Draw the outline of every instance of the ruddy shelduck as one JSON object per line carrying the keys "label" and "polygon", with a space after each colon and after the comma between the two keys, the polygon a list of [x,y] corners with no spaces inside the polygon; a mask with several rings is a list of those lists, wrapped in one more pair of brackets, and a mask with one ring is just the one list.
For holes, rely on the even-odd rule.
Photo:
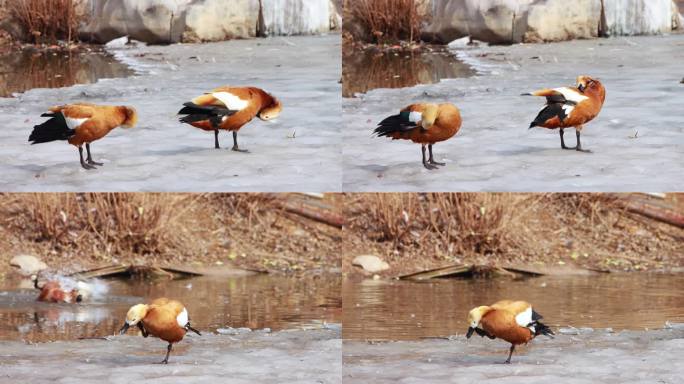
{"label": "ruddy shelduck", "polygon": [[255,117],[267,122],[278,117],[282,110],[282,105],[280,101],[262,89],[254,87],[226,87],[217,88],[206,94],[195,98],[190,102],[184,103],[184,108],[178,112],[181,116],[180,121],[206,131],[213,131],[215,139],[215,149],[220,148],[218,136],[220,130],[233,131],[233,151],[248,152],[239,148],[237,141],[237,132]]}
{"label": "ruddy shelduck", "polygon": [[168,342],[166,357],[160,363],[166,365],[174,343],[180,342],[188,331],[192,331],[201,336],[201,333],[191,326],[187,310],[179,301],[163,298],[159,298],[148,304],[138,304],[130,308],[127,314],[125,322],[120,330],[120,334],[124,334],[131,326],[137,326],[141,332],[143,337],[147,337],[151,335]]}
{"label": "ruddy shelduck", "polygon": [[[104,137],[112,130],[117,127],[133,127],[137,121],[137,114],[134,108],[126,106],[104,106],[87,103],[80,103],[53,107],[40,116],[50,118],[46,122],[35,126],[29,137],[30,144],[37,144],[60,140],[65,140],[78,148],[81,166],[86,169],[93,169],[104,164],[93,161],[90,149],[91,143]],[[84,161],[83,152],[83,143],[87,151],[87,157]]]}
{"label": "ruddy shelduck", "polygon": [[[40,291],[37,301],[53,303],[68,303],[68,304],[81,302],[88,295],[89,291],[87,285],[83,283],[77,285],[77,288],[72,288],[70,289],[62,286],[60,282],[56,280],[52,280],[45,282],[41,287],[39,285],[37,276],[33,276],[34,283],[34,287]],[[85,292],[83,292],[78,288],[83,288]]]}
{"label": "ruddy shelduck", "polygon": [[472,309],[468,315],[469,328],[465,337],[470,338],[474,332],[483,337],[487,337],[491,339],[499,338],[511,343],[508,357],[505,363],[510,363],[511,357],[517,345],[525,344],[537,336],[542,334],[552,338],[554,334],[550,328],[539,321],[543,317],[533,310],[531,304],[524,301],[518,301],[502,300],[490,306],[482,306]]}
{"label": "ruddy shelduck", "polygon": [[[584,152],[592,152],[582,148],[580,138],[581,132],[584,125],[595,118],[601,110],[606,97],[606,90],[599,80],[586,76],[578,76],[576,87],[564,87],[552,89],[545,89],[522,95],[542,96],[547,98],[546,105],[531,124],[529,128],[540,127],[551,129],[559,128],[561,144],[561,149],[573,149]],[[576,132],[577,143],[575,147],[566,147],[564,140],[564,128],[575,128]]]}
{"label": "ruddy shelduck", "polygon": [[[454,105],[449,103],[439,104],[420,103],[410,105],[401,110],[399,114],[388,117],[379,123],[374,132],[378,137],[385,136],[390,137],[394,140],[402,139],[421,144],[422,148],[422,162],[425,168],[431,170],[436,169],[438,165],[446,165],[434,160],[432,148],[435,143],[447,140],[455,135],[460,129],[462,122],[459,109]],[[429,158],[426,159],[426,146],[429,152]]]}

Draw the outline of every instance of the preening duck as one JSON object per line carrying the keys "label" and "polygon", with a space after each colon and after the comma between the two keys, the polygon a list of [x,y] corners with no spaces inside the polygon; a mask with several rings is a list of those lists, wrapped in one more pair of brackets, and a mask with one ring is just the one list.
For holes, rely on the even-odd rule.
{"label": "preening duck", "polygon": [[[432,104],[420,103],[410,105],[401,110],[399,114],[388,117],[379,123],[374,132],[378,137],[385,136],[390,137],[394,140],[402,139],[421,144],[422,152],[422,162],[425,168],[431,170],[436,169],[438,165],[444,166],[445,163],[435,162],[432,149],[435,143],[447,140],[455,135],[460,129],[462,122],[459,109],[454,105],[449,103],[439,104]],[[429,158],[426,159],[426,145],[429,151]]]}
{"label": "preening duck", "polygon": [[469,328],[465,337],[470,338],[474,332],[483,337],[494,339],[499,338],[511,343],[508,357],[505,363],[510,363],[511,357],[516,345],[525,344],[540,334],[553,338],[554,334],[550,328],[539,321],[543,317],[533,310],[531,304],[524,301],[518,301],[502,300],[490,306],[482,306],[472,309],[468,315]]}
{"label": "preening duck", "polygon": [[190,324],[188,313],[183,304],[178,301],[165,298],[157,298],[149,304],[138,304],[130,308],[127,314],[125,322],[120,330],[120,334],[124,334],[131,326],[137,326],[141,332],[143,337],[147,337],[151,335],[168,342],[167,351],[165,358],[161,363],[166,365],[174,343],[180,342],[188,331],[192,331],[201,336],[200,332],[193,328]]}
{"label": "preening duck", "polygon": [[[545,89],[522,95],[541,96],[546,97],[546,105],[531,124],[529,128],[538,127],[553,129],[559,128],[562,149],[573,149],[584,152],[591,152],[582,148],[580,138],[583,125],[594,119],[599,113],[605,100],[606,92],[604,87],[599,80],[586,76],[578,76],[576,87],[564,87],[552,89]],[[576,132],[577,143],[575,147],[566,147],[564,140],[564,128],[575,128]]]}
{"label": "preening duck", "polygon": [[226,87],[217,88],[210,92],[194,99],[190,102],[184,103],[184,107],[178,113],[185,116],[181,117],[180,121],[201,129],[214,132],[216,149],[220,148],[218,136],[220,130],[232,131],[234,144],[231,150],[241,152],[249,152],[239,148],[237,141],[237,132],[255,117],[265,121],[274,120],[282,110],[282,105],[280,101],[262,89],[254,87]]}
{"label": "preening duck", "polygon": [[[65,140],[78,148],[81,166],[86,169],[94,169],[96,165],[103,165],[102,163],[96,162],[92,159],[90,148],[91,143],[102,138],[115,128],[120,126],[127,127],[133,127],[137,121],[137,114],[134,108],[126,106],[103,106],[86,103],[50,107],[49,112],[40,116],[49,118],[46,122],[35,126],[29,137],[30,144],[37,144],[60,140]],[[84,161],[83,152],[83,143],[87,151],[87,157]]]}

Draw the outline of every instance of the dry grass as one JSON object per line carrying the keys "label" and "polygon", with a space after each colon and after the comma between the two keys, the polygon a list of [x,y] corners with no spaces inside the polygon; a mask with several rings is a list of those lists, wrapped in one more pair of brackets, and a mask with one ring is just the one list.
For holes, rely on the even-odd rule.
{"label": "dry grass", "polygon": [[424,20],[424,15],[421,14],[420,8],[423,3],[423,0],[347,0],[345,3],[345,11],[367,31],[374,42],[378,43],[385,42],[396,42],[400,40],[416,41],[420,39],[421,26]]}
{"label": "dry grass", "polygon": [[683,231],[628,213],[620,202],[620,195],[606,194],[490,194],[457,193],[453,194],[360,194],[347,196],[351,201],[346,205],[350,223],[347,233],[344,268],[350,272],[350,261],[355,255],[372,253],[382,257],[393,267],[387,273],[395,275],[457,263],[470,263],[496,265],[511,263],[575,264],[586,267],[616,270],[647,270],[682,266]]}
{"label": "dry grass", "polygon": [[14,0],[7,3],[10,14],[21,23],[24,28],[32,38],[34,43],[39,43],[43,42],[54,43],[58,40],[62,40],[71,41],[76,39],[78,35],[79,24],[83,21],[84,15],[78,11],[83,4],[83,0]]}

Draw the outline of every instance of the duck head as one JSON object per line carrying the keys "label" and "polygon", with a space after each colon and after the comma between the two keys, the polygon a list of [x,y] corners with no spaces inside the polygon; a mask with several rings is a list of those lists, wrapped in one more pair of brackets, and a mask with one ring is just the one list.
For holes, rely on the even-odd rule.
{"label": "duck head", "polygon": [[138,118],[137,112],[135,108],[126,106],[119,106],[118,108],[120,112],[125,118],[123,124],[122,122],[122,127],[128,128],[132,128],[137,124]]}
{"label": "duck head", "polygon": [[280,101],[274,97],[271,97],[271,103],[267,106],[261,109],[258,114],[258,118],[264,121],[269,121],[273,120],[278,117],[282,110],[282,105]]}
{"label": "duck head", "polygon": [[438,113],[438,106],[434,104],[427,104],[422,114],[421,125],[426,130],[432,127],[437,119]]}
{"label": "duck head", "polygon": [[480,324],[481,319],[486,313],[490,311],[490,307],[486,306],[481,306],[473,309],[469,312],[468,317],[468,321],[469,327],[466,335],[467,339],[471,337],[473,333]]}
{"label": "duck head", "polygon": [[577,84],[576,86],[579,91],[586,94],[596,94],[603,102],[605,99],[605,89],[601,82],[597,79],[593,78],[589,76],[582,75],[577,77]]}
{"label": "duck head", "polygon": [[124,334],[130,327],[138,324],[146,315],[148,310],[148,306],[144,304],[137,304],[129,309],[127,313],[126,319],[124,324],[120,330],[120,334]]}

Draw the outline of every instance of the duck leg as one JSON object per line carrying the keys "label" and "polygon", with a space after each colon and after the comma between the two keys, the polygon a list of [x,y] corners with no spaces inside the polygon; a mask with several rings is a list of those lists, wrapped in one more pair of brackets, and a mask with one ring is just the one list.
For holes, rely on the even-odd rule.
{"label": "duck leg", "polygon": [[515,345],[513,344],[512,344],[509,351],[509,355],[507,359],[504,363],[506,364],[510,364],[512,355],[515,349]]}
{"label": "duck leg", "polygon": [[96,165],[100,166],[104,165],[103,163],[99,162],[95,162],[92,158],[90,147],[90,145],[91,144],[87,143],[86,144],[87,155],[86,162],[91,165]]}
{"label": "duck leg", "polygon": [[81,166],[85,169],[89,170],[91,169],[95,169],[96,167],[92,165],[88,164],[84,161],[83,154],[83,150],[82,146],[78,146],[79,153]]}
{"label": "duck leg", "polygon": [[164,360],[163,360],[158,364],[168,364],[168,360],[170,353],[172,349],[172,343],[169,343],[167,347],[167,352]]}
{"label": "duck leg", "polygon": [[437,166],[430,164],[426,159],[426,147],[423,143],[422,148],[422,162],[425,168],[429,170],[432,170],[437,169]]}
{"label": "duck leg", "polygon": [[232,150],[238,152],[247,153],[250,151],[245,149],[240,149],[237,142],[237,131],[233,131],[233,137],[234,145],[232,148]]}
{"label": "duck leg", "polygon": [[561,147],[562,149],[571,150],[576,148],[574,147],[568,147],[565,145],[564,138],[564,129],[562,128],[559,129],[561,143]]}
{"label": "duck leg", "polygon": [[581,132],[581,127],[578,129],[576,129],[576,133],[577,143],[576,150],[581,152],[590,153],[591,153],[591,150],[582,149],[580,138]]}
{"label": "duck leg", "polygon": [[220,149],[219,140],[219,129],[217,128],[214,129],[215,139],[215,149]]}
{"label": "duck leg", "polygon": [[428,144],[429,154],[429,158],[428,162],[433,165],[437,165],[444,166],[447,164],[445,163],[436,162],[433,157],[433,153],[432,149],[433,145],[431,143],[429,146]]}

